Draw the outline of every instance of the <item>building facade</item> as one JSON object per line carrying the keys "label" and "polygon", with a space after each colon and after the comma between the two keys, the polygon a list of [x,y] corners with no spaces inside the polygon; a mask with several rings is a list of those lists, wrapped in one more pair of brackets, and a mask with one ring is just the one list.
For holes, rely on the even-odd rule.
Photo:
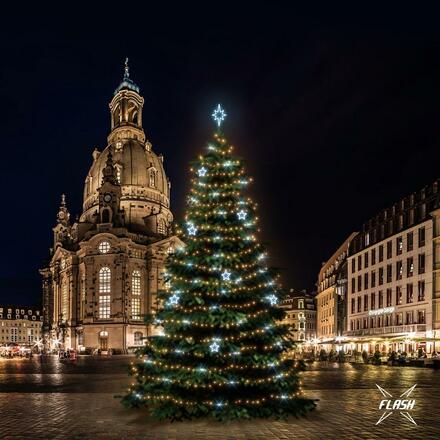
{"label": "building facade", "polygon": [[110,104],[111,130],[104,150],[93,150],[93,161],[85,180],[83,195],[83,210],[78,220],[73,223],[63,194],[57,218],[57,223],[53,230],[53,246],[47,265],[41,269],[43,291],[45,344],[47,348],[112,349],[117,352],[124,352],[143,344],[143,338],[151,334],[151,329],[144,324],[143,316],[157,309],[156,293],[164,287],[164,265],[167,255],[182,243],[172,234],[173,217],[170,207],[170,183],[164,171],[163,156],[156,154],[146,136],[143,128],[142,115],[144,100],[139,92],[139,88],[132,80],[126,63],[123,80],[115,91]]}
{"label": "building facade", "polygon": [[440,349],[440,224],[439,179],[431,185],[403,199],[389,208],[384,210],[363,225],[362,230],[350,245],[350,254],[348,258],[348,316],[346,336],[357,349],[371,352],[376,350],[388,352],[392,350],[412,352],[422,347],[428,354]]}
{"label": "building facade", "polygon": [[286,315],[281,323],[289,325],[291,333],[296,341],[300,342],[305,342],[313,340],[316,338],[316,312],[314,296],[305,292],[295,292],[291,288],[289,295],[280,305],[285,311]]}
{"label": "building facade", "polygon": [[317,321],[316,325],[318,342],[332,347],[339,342],[346,328],[347,277],[347,260],[350,243],[356,235],[356,233],[352,233],[332,256],[323,264],[319,273],[317,285],[316,308]]}
{"label": "building facade", "polygon": [[7,305],[0,305],[0,346],[4,346],[10,344],[15,344],[32,347],[41,343],[42,339],[43,316],[40,310],[30,307]]}

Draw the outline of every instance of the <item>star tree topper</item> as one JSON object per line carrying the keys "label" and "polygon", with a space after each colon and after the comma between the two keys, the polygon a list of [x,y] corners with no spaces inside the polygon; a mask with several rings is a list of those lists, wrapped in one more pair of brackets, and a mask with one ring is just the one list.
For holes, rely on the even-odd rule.
{"label": "star tree topper", "polygon": [[215,122],[217,123],[218,127],[220,127],[222,123],[225,119],[227,115],[223,108],[222,108],[221,104],[217,104],[219,105],[215,108],[213,114],[212,112],[212,116]]}

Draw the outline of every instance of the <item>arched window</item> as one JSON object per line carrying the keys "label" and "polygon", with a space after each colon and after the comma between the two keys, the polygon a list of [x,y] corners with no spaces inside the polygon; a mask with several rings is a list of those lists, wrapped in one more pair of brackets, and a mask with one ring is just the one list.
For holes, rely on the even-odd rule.
{"label": "arched window", "polygon": [[110,210],[109,208],[105,208],[102,210],[101,217],[101,222],[104,223],[110,223]]}
{"label": "arched window", "polygon": [[138,108],[137,104],[133,101],[129,101],[128,106],[127,112],[128,122],[136,124],[138,124]]}
{"label": "arched window", "polygon": [[65,322],[68,320],[68,286],[67,281],[64,281],[62,287],[62,321]]}
{"label": "arched window", "polygon": [[153,167],[149,172],[149,186],[153,188],[156,188],[157,184],[157,172]]}
{"label": "arched window", "polygon": [[164,219],[159,219],[158,221],[157,230],[158,234],[166,235],[167,231],[166,228],[166,224]]}
{"label": "arched window", "polygon": [[141,272],[138,270],[133,270],[132,275],[132,294],[135,295],[140,295],[141,293]]}
{"label": "arched window", "polygon": [[111,271],[109,267],[102,267],[99,272],[99,292],[100,294],[111,293]]}
{"label": "arched window", "polygon": [[113,113],[113,127],[118,126],[120,122],[120,117],[121,113],[120,112],[120,108],[119,103],[114,110]]}
{"label": "arched window", "polygon": [[143,333],[141,332],[135,332],[134,335],[134,345],[142,345]]}

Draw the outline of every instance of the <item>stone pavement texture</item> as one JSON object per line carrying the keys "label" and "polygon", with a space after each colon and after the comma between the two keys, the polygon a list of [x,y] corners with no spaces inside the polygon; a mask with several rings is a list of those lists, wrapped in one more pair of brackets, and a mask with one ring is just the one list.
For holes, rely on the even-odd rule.
{"label": "stone pavement texture", "polygon": [[[94,374],[75,374],[75,368],[66,372],[32,374],[29,365],[23,364],[7,373],[0,368],[0,439],[158,439],[224,440],[317,439],[434,439],[440,437],[440,423],[438,417],[440,406],[440,372],[414,369],[402,369],[381,367],[374,369],[367,367],[354,369],[350,368],[308,371],[304,375],[304,383],[310,383],[313,388],[305,387],[305,395],[319,399],[317,409],[304,418],[275,421],[259,420],[222,423],[213,421],[169,422],[157,422],[146,417],[145,411],[125,409],[114,396],[127,382],[127,378],[119,371],[99,374],[94,366]],[[396,412],[379,425],[374,426],[382,413],[377,409],[381,397],[374,384],[375,380],[396,396],[415,383],[420,382],[412,395],[416,400],[416,406],[411,413],[418,425],[414,426]],[[352,382],[352,375],[360,379],[365,375],[365,381]],[[15,383],[18,392],[13,390]]]}

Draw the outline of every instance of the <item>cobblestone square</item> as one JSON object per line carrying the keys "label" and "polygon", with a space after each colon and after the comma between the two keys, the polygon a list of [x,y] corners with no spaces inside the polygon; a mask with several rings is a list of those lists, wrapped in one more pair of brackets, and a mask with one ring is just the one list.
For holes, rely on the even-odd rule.
{"label": "cobblestone square", "polygon": [[[35,439],[201,439],[320,439],[324,438],[369,439],[417,439],[438,438],[440,434],[438,419],[440,400],[439,372],[428,369],[350,365],[313,366],[303,374],[305,395],[319,400],[317,409],[304,418],[281,421],[272,420],[242,421],[225,424],[209,421],[175,422],[157,422],[148,418],[143,410],[129,410],[122,407],[115,395],[122,392],[128,381],[124,368],[130,358],[80,358],[76,364],[61,364],[55,357],[42,362],[35,360],[0,360],[0,412],[2,419],[0,439],[21,439],[27,437]],[[396,411],[379,425],[375,425],[383,411],[378,411],[378,405],[382,397],[376,387],[376,382],[396,397],[412,385],[417,384],[412,396],[417,402],[411,413],[418,426],[407,421]]]}

